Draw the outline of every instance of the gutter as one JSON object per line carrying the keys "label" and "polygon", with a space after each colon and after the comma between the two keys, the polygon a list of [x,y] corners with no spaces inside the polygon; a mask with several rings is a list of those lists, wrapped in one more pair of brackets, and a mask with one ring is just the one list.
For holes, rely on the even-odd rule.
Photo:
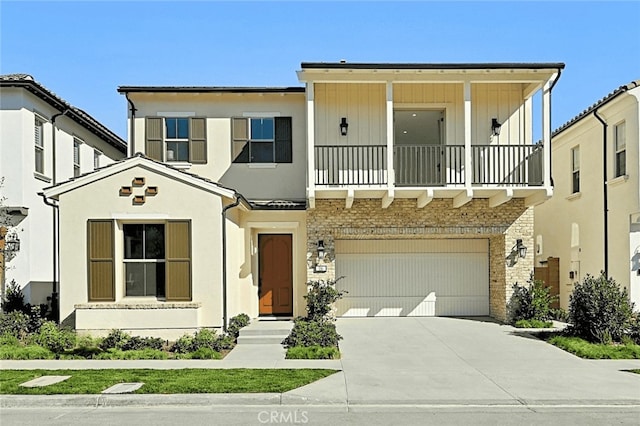
{"label": "gutter", "polygon": [[135,146],[135,114],[137,110],[135,106],[131,100],[130,100],[127,92],[125,92],[125,97],[130,106],[131,117],[130,128],[130,139],[128,145],[128,157],[133,155],[132,149],[133,150]]}
{"label": "gutter", "polygon": [[608,278],[608,244],[609,240],[608,233],[608,205],[607,170],[607,133],[608,125],[598,114],[598,107],[593,112],[594,116],[603,126],[603,204],[604,226],[604,273]]}
{"label": "gutter", "polygon": [[223,329],[225,333],[228,328],[228,321],[229,323],[227,304],[227,259],[226,236],[226,221],[227,217],[226,215],[227,211],[238,206],[242,203],[250,209],[251,207],[249,202],[245,199],[243,195],[235,191],[234,194],[235,201],[231,204],[224,207],[221,214],[222,216],[222,283],[223,323]]}
{"label": "gutter", "polygon": [[57,285],[58,281],[59,265],[58,252],[59,254],[59,238],[57,238],[57,229],[59,229],[59,206],[56,204],[48,200],[44,193],[40,192],[37,195],[41,196],[45,204],[53,208],[53,270],[52,291],[51,302],[52,320],[59,324],[59,307]]}

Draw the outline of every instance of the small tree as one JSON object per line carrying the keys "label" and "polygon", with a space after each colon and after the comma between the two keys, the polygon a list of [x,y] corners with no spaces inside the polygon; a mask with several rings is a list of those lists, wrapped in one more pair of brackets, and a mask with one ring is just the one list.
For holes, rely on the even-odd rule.
{"label": "small tree", "polygon": [[549,321],[553,316],[552,303],[557,300],[557,296],[550,295],[550,287],[546,287],[543,281],[539,280],[535,280],[532,275],[528,282],[528,287],[518,285],[516,282],[513,287],[513,293],[508,305],[508,311],[509,321],[513,324],[520,320],[528,320]]}
{"label": "small tree", "polygon": [[599,277],[595,277],[588,274],[581,283],[577,284],[570,298],[569,307],[569,315],[572,326],[571,331],[574,334],[591,342],[606,343],[613,341],[620,341],[631,325],[633,306],[629,299],[626,289],[621,289],[613,278],[607,278],[603,271]]}

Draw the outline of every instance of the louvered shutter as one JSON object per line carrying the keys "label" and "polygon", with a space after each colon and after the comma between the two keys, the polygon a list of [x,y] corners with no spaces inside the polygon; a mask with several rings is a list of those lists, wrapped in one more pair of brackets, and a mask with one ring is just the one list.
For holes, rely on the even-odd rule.
{"label": "louvered shutter", "polygon": [[163,161],[163,123],[164,121],[162,117],[146,117],[145,122],[146,123],[145,130],[145,155],[150,158],[159,161]]}
{"label": "louvered shutter", "polygon": [[249,119],[245,118],[232,118],[232,156],[233,162],[240,163],[249,163],[249,146],[248,142],[249,138],[249,132],[248,127],[249,123]]}
{"label": "louvered shutter", "polygon": [[112,220],[89,220],[87,228],[88,273],[88,299],[90,302],[99,301],[115,301],[114,246],[114,225]]}
{"label": "louvered shutter", "polygon": [[275,159],[276,163],[292,163],[292,122],[291,117],[275,117]]}
{"label": "louvered shutter", "polygon": [[166,301],[191,301],[191,238],[190,221],[184,221],[176,220],[167,222],[165,236],[166,276]]}
{"label": "louvered shutter", "polygon": [[189,143],[189,161],[194,164],[207,164],[207,152],[206,129],[206,118],[195,117],[190,119],[190,125],[189,132],[190,130]]}

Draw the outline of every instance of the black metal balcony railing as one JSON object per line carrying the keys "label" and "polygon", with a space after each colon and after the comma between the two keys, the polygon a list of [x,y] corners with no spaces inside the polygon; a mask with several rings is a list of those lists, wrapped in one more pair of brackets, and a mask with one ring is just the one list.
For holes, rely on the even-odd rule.
{"label": "black metal balcony railing", "polygon": [[[393,151],[395,179],[396,186],[435,186],[465,184],[465,149],[463,145],[395,145]],[[388,183],[387,146],[381,145],[339,146],[315,146],[315,185],[384,185]],[[537,186],[543,183],[542,163],[543,153],[541,145],[471,145],[472,185],[508,185]]]}
{"label": "black metal balcony railing", "polygon": [[358,146],[315,146],[315,185],[375,185],[387,183],[387,147],[383,145],[362,145]]}

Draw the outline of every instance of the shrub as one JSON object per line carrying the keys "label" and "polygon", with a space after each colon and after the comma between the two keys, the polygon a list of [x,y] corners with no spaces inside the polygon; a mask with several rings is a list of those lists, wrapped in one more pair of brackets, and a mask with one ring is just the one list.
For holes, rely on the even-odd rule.
{"label": "shrub", "polygon": [[343,338],[337,333],[335,323],[330,320],[315,320],[303,318],[298,318],[294,320],[294,326],[290,334],[283,340],[282,344],[286,347],[304,346],[307,347],[314,346],[329,347],[333,346],[337,348],[339,340]]}
{"label": "shrub", "polygon": [[288,348],[286,355],[286,359],[335,359],[339,357],[339,350],[335,347],[323,347],[315,345],[314,346],[306,347],[297,346]]}
{"label": "shrub", "polygon": [[193,347],[193,337],[188,335],[183,335],[175,341],[170,350],[175,353],[181,354],[185,354],[191,352],[191,348]]}
{"label": "shrub", "polygon": [[566,322],[565,323],[569,321],[569,315],[567,311],[561,308],[552,308],[551,311],[551,318],[557,321],[564,322]]}
{"label": "shrub", "polygon": [[10,345],[0,346],[0,359],[5,360],[23,360],[46,359],[53,359],[57,356],[53,352],[39,345],[18,346]]}
{"label": "shrub", "polygon": [[30,328],[30,319],[28,315],[20,311],[12,311],[10,312],[0,314],[0,334],[8,334],[15,337],[21,341],[25,341],[25,340],[29,334]]}
{"label": "shrub", "polygon": [[28,314],[30,311],[30,307],[24,301],[24,295],[21,289],[14,279],[7,285],[5,293],[5,297],[2,304],[3,311],[7,313],[16,311],[21,312]]}
{"label": "shrub", "polygon": [[125,351],[130,350],[142,350],[146,349],[163,350],[164,344],[164,340],[160,338],[148,337],[133,336],[129,338],[129,339],[122,343],[121,349]]}
{"label": "shrub", "polygon": [[587,275],[582,282],[577,284],[570,298],[569,307],[569,315],[572,326],[571,333],[590,342],[607,343],[613,341],[619,342],[631,325],[632,313],[633,306],[630,302],[626,289],[621,289],[612,278],[607,278],[603,273],[598,277]]}
{"label": "shrub", "polygon": [[221,359],[221,354],[213,349],[205,347],[202,347],[189,354],[188,358],[193,359]]}
{"label": "shrub", "polygon": [[528,282],[528,287],[518,285],[517,283],[513,285],[513,293],[507,308],[509,320],[513,324],[520,320],[533,320],[546,321],[552,318],[552,311],[551,304],[558,298],[549,294],[550,288],[545,286],[541,280],[536,280],[532,277]]}
{"label": "shrub", "polygon": [[531,320],[519,320],[515,322],[515,327],[520,328],[549,328],[553,326],[553,323],[550,321],[542,321],[533,319]]}
{"label": "shrub", "polygon": [[339,291],[335,288],[335,284],[343,277],[341,277],[336,280],[326,280],[312,281],[308,283],[308,294],[304,296],[307,303],[307,318],[313,320],[318,320],[325,319],[329,317],[334,303],[341,298],[347,292],[343,291]]}
{"label": "shrub", "polygon": [[240,329],[247,326],[250,322],[250,317],[246,314],[242,313],[230,319],[229,324],[227,331],[229,335],[236,339],[239,335]]}
{"label": "shrub", "polygon": [[202,329],[195,332],[193,336],[185,335],[180,337],[171,347],[171,351],[178,354],[186,354],[198,351],[200,349],[206,348],[218,352],[225,349],[229,349],[233,347],[235,340],[233,337],[226,335],[221,335],[217,336],[215,330],[206,329]]}
{"label": "shrub", "polygon": [[1,335],[0,336],[0,346],[20,346],[20,342],[18,338],[10,334],[3,334]]}
{"label": "shrub", "polygon": [[108,335],[104,338],[100,344],[100,348],[103,350],[114,349],[118,349],[122,350],[123,348],[131,338],[131,335],[121,330],[117,329],[112,329]]}
{"label": "shrub", "polygon": [[640,313],[635,312],[633,315],[630,324],[629,330],[627,334],[629,338],[636,344],[640,345]]}
{"label": "shrub", "polygon": [[95,356],[94,359],[109,360],[150,360],[155,359],[162,360],[168,358],[166,353],[162,351],[153,349],[133,350],[124,351],[116,348],[112,348]]}
{"label": "shrub", "polygon": [[76,341],[76,337],[74,332],[68,329],[60,327],[55,323],[51,321],[45,321],[42,325],[38,333],[33,336],[33,342],[57,354],[63,353],[66,350],[74,348]]}

